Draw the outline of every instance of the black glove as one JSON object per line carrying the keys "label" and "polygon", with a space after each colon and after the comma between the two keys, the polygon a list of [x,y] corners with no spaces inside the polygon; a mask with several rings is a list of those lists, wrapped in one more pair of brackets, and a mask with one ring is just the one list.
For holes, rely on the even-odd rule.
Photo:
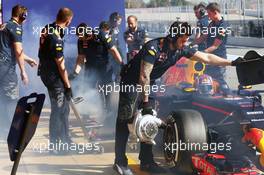
{"label": "black glove", "polygon": [[243,58],[239,57],[237,59],[231,62],[231,66],[237,66],[242,63],[247,61]]}
{"label": "black glove", "polygon": [[70,88],[65,88],[65,96],[68,101],[70,101],[73,96],[72,91],[72,89]]}
{"label": "black glove", "polygon": [[125,68],[126,65],[123,61],[120,65],[121,71]]}
{"label": "black glove", "polygon": [[143,109],[141,113],[142,113],[142,117],[143,116],[147,114],[153,115],[153,112],[152,107],[149,102],[143,102]]}
{"label": "black glove", "polygon": [[74,80],[79,74],[75,72],[74,72],[72,73],[68,76],[69,81],[70,80]]}
{"label": "black glove", "polygon": [[120,71],[120,76],[122,77],[125,73],[127,68],[127,64],[121,63],[120,68],[121,68]]}

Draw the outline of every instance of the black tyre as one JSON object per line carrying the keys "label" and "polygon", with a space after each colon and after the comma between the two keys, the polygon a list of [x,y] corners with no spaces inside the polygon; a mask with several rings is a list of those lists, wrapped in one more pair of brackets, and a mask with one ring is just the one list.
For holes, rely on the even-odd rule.
{"label": "black tyre", "polygon": [[167,126],[164,133],[164,154],[166,161],[178,171],[184,173],[193,173],[192,158],[192,154],[204,152],[203,148],[202,150],[203,145],[207,144],[207,127],[200,113],[196,111],[192,110],[179,110],[170,114],[167,120]]}

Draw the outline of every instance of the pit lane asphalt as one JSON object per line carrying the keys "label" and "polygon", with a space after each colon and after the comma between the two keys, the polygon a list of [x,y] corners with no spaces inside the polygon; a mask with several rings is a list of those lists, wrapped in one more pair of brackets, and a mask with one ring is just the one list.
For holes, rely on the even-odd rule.
{"label": "pit lane asphalt", "polygon": [[[83,134],[79,125],[72,112],[70,119],[70,132],[73,138],[74,142],[82,146],[79,148],[72,147],[71,153],[66,155],[60,156],[50,155],[48,151],[48,125],[49,119],[50,109],[44,107],[42,113],[36,133],[32,140],[23,154],[20,163],[18,170],[17,175],[45,175],[43,174],[52,175],[96,175],[100,174],[111,175],[116,175],[112,168],[112,164],[114,160],[114,156],[113,149],[114,151],[113,129],[106,131],[112,133],[112,137],[108,135],[108,136],[102,138],[94,141],[88,141],[83,138]],[[7,145],[5,140],[0,140],[0,175],[6,175],[10,174],[13,165],[9,158],[8,150]],[[132,151],[128,148],[128,153],[129,165],[137,175],[150,175],[147,173],[141,172],[139,167],[139,163],[137,157],[138,156],[137,151]],[[100,154],[90,150],[88,144],[95,144],[93,143],[100,144],[104,147],[104,153]],[[164,162],[161,155],[157,155],[156,158],[159,162]],[[83,147],[84,144],[86,148]],[[87,149],[84,151],[82,150]]]}

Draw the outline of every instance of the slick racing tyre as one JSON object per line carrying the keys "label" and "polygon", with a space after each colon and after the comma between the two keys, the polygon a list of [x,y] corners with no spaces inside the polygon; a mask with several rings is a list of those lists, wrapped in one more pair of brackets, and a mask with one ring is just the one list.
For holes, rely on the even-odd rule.
{"label": "slick racing tyre", "polygon": [[164,144],[164,155],[167,162],[176,169],[180,172],[189,173],[193,173],[192,158],[192,154],[204,152],[202,149],[202,145],[207,144],[207,127],[200,113],[196,111],[192,110],[178,110],[180,111],[173,112],[168,116],[167,121],[167,126],[164,132],[164,138],[163,136]]}

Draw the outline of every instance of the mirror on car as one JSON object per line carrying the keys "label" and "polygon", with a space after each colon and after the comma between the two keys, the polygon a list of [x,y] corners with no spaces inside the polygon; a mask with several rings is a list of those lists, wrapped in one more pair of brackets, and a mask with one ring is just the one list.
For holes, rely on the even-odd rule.
{"label": "mirror on car", "polygon": [[245,86],[239,85],[238,88],[240,90],[245,90],[252,89],[252,86],[250,85]]}

